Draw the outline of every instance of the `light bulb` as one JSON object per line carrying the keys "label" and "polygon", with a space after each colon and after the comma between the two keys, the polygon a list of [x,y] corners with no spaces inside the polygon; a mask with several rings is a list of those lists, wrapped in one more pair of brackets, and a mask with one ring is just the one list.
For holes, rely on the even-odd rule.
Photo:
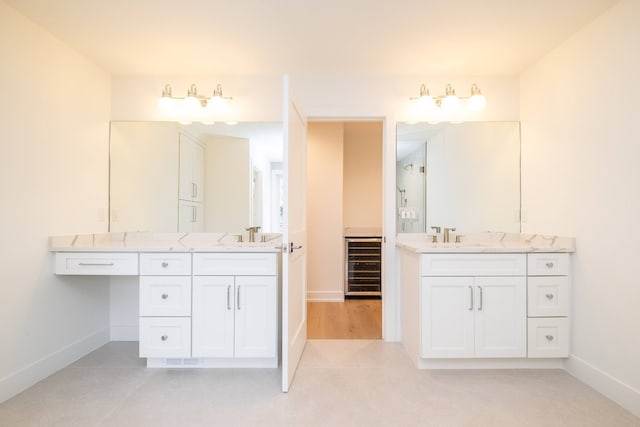
{"label": "light bulb", "polygon": [[451,111],[456,109],[459,107],[460,101],[458,97],[455,94],[446,96],[442,99],[442,107],[444,110]]}
{"label": "light bulb", "polygon": [[184,99],[183,103],[185,111],[189,113],[194,113],[198,112],[201,107],[201,105],[200,100],[199,100],[194,96],[188,96]]}
{"label": "light bulb", "polygon": [[163,112],[171,114],[175,111],[175,104],[174,100],[170,97],[166,96],[162,96],[162,97],[158,99],[158,109]]}
{"label": "light bulb", "polygon": [[469,98],[467,105],[470,110],[477,111],[484,109],[486,105],[486,99],[483,95],[479,94],[476,94]]}

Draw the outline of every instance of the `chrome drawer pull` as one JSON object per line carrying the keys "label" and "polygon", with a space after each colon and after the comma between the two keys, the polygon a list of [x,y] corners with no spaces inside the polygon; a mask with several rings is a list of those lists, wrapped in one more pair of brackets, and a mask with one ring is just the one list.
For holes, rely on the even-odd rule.
{"label": "chrome drawer pull", "polygon": [[548,293],[544,296],[549,300],[552,300],[554,297],[554,295],[550,293]]}
{"label": "chrome drawer pull", "polygon": [[554,263],[552,262],[548,262],[545,264],[547,268],[552,268],[554,267]]}
{"label": "chrome drawer pull", "polygon": [[238,285],[237,292],[237,309],[239,310],[241,309],[240,302],[240,285]]}
{"label": "chrome drawer pull", "polygon": [[114,264],[113,262],[105,263],[91,263],[79,262],[78,266],[114,266]]}
{"label": "chrome drawer pull", "polygon": [[166,335],[162,335],[161,338],[162,341],[166,341],[168,338],[168,336]]}
{"label": "chrome drawer pull", "polygon": [[162,262],[161,265],[163,268],[167,268],[169,264],[167,263],[169,262],[164,261],[166,262]]}
{"label": "chrome drawer pull", "polygon": [[478,311],[481,311],[483,308],[483,290],[481,286],[478,286],[479,290],[479,304]]}
{"label": "chrome drawer pull", "polygon": [[549,341],[551,341],[555,338],[551,335],[545,335],[545,338]]}
{"label": "chrome drawer pull", "polygon": [[230,310],[231,310],[230,297],[230,293],[231,285],[228,285],[227,290],[227,309]]}
{"label": "chrome drawer pull", "polygon": [[165,293],[161,295],[161,298],[166,300],[168,298],[168,294]]}
{"label": "chrome drawer pull", "polygon": [[472,286],[468,286],[469,290],[470,300],[470,305],[468,310],[471,311],[473,310],[474,304],[474,295]]}

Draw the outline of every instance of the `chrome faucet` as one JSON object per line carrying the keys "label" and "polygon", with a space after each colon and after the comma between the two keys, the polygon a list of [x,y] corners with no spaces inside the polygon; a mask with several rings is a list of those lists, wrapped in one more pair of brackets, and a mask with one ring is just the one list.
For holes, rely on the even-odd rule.
{"label": "chrome faucet", "polygon": [[444,236],[443,240],[445,243],[449,243],[450,241],[450,232],[452,231],[456,231],[456,228],[444,228]]}
{"label": "chrome faucet", "polygon": [[259,231],[261,227],[259,226],[252,226],[254,227],[249,227],[244,230],[248,231],[249,235],[248,241],[251,242],[255,242],[255,234]]}

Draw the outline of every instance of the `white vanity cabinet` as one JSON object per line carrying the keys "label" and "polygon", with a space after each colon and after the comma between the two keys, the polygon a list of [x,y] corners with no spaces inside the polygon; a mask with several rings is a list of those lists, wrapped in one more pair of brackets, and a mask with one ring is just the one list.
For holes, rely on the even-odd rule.
{"label": "white vanity cabinet", "polygon": [[193,330],[193,357],[251,358],[263,360],[267,366],[277,366],[277,309],[278,305],[277,254],[268,253],[197,253],[193,255],[193,314],[192,318]]}
{"label": "white vanity cabinet", "polygon": [[569,255],[565,253],[533,253],[528,255],[528,357],[535,358],[569,357],[569,309],[570,291],[569,268]]}
{"label": "white vanity cabinet", "polygon": [[526,356],[526,257],[521,254],[466,254],[462,255],[442,254],[421,255],[421,273],[419,297],[421,319],[420,330],[420,358],[494,358]]}
{"label": "white vanity cabinet", "polygon": [[139,353],[140,357],[158,358],[162,357],[187,358],[191,356],[191,254],[151,253],[141,253],[140,258],[139,301],[139,334],[140,340]]}

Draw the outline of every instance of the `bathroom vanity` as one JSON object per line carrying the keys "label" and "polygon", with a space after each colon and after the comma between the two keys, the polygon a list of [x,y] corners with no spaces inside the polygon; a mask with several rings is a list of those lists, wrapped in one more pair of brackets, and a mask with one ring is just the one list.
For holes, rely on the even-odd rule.
{"label": "bathroom vanity", "polygon": [[134,276],[138,278],[140,357],[146,357],[148,367],[278,367],[278,359],[280,272],[281,243],[278,235],[272,235],[263,242],[235,243],[233,236],[217,233],[171,233],[165,234],[143,233],[106,233],[98,235],[83,235],[50,238],[50,250],[55,253],[55,272],[60,275]]}
{"label": "bathroom vanity", "polygon": [[559,366],[564,358],[569,356],[570,288],[570,253],[575,251],[574,239],[548,236],[495,233],[466,234],[463,243],[434,243],[425,235],[399,236],[397,245],[401,259],[402,327],[403,345],[418,368],[545,367]]}

